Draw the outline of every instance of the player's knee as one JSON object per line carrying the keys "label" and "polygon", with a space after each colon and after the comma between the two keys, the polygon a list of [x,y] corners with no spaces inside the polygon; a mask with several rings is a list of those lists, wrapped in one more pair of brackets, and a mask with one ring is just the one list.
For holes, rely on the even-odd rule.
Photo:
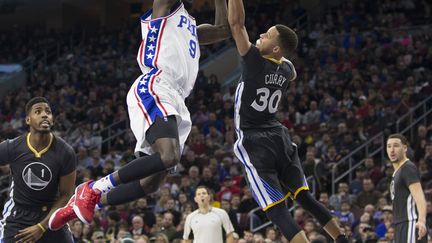
{"label": "player's knee", "polygon": [[301,204],[304,209],[303,204],[309,205],[311,201],[316,201],[316,199],[314,199],[308,190],[302,190],[297,194],[296,199],[296,201],[300,204]]}
{"label": "player's knee", "polygon": [[301,229],[296,223],[292,217],[289,213],[288,209],[285,207],[283,203],[280,203],[268,209],[266,212],[267,217],[276,225],[280,228],[286,238],[290,241],[301,231]]}
{"label": "player's knee", "polygon": [[145,179],[141,179],[140,181],[140,185],[142,189],[146,194],[150,194],[156,192],[158,190],[159,184],[155,183],[146,183]]}
{"label": "player's knee", "polygon": [[313,197],[312,196],[309,191],[305,190],[303,190],[297,195],[296,200],[300,205],[303,208],[313,215],[318,220],[320,224],[325,225],[332,219],[332,217],[328,209],[325,207]]}
{"label": "player's knee", "polygon": [[180,154],[178,149],[173,149],[172,151],[168,152],[164,152],[160,154],[162,162],[163,162],[166,168],[171,168],[177,165],[180,161]]}

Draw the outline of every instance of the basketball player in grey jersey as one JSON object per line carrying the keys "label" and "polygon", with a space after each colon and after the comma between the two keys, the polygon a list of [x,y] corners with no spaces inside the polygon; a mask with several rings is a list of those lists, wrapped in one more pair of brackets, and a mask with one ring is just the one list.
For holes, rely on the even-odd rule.
{"label": "basketball player in grey jersey", "polygon": [[420,178],[418,170],[414,164],[408,159],[406,155],[408,144],[407,140],[402,134],[391,134],[387,140],[387,154],[394,168],[394,172],[390,188],[391,196],[393,203],[393,222],[395,226],[395,243],[404,243],[427,242],[426,213],[426,202],[422,187],[420,182]]}

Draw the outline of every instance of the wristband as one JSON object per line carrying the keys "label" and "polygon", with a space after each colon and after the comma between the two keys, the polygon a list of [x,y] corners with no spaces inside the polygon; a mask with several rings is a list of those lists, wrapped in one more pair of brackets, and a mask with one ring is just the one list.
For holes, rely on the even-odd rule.
{"label": "wristband", "polygon": [[43,224],[39,223],[37,225],[43,232],[44,234],[46,231],[46,229],[41,225]]}

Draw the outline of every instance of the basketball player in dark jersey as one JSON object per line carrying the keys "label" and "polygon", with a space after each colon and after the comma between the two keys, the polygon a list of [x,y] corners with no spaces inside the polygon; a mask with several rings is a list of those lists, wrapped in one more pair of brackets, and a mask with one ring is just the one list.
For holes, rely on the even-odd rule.
{"label": "basketball player in dark jersey", "polygon": [[74,192],[76,172],[76,156],[73,149],[62,139],[54,135],[51,131],[53,124],[53,118],[49,103],[45,98],[37,97],[30,100],[26,106],[26,123],[31,128],[29,132],[13,139],[9,139],[0,143],[0,166],[9,164],[11,173],[9,197],[4,206],[3,217],[0,222],[0,242],[73,242],[71,234],[67,226],[58,231],[48,231],[48,220],[53,211],[65,205],[67,201]]}
{"label": "basketball player in dark jersey", "polygon": [[394,171],[390,187],[390,191],[393,204],[393,221],[395,229],[395,243],[404,243],[427,242],[426,213],[426,202],[422,187],[420,182],[420,178],[418,170],[414,164],[408,159],[406,155],[408,144],[407,140],[402,134],[391,134],[387,140],[387,154],[393,166]]}
{"label": "basketball player in dark jersey", "polygon": [[244,24],[245,19],[244,8],[242,0],[229,0],[228,9],[228,17],[232,34],[243,62],[243,73],[237,88],[235,100],[235,123],[237,135],[237,140],[234,146],[235,153],[244,166],[249,185],[253,193],[254,198],[272,222],[279,227],[283,235],[292,243],[308,242],[305,234],[295,222],[291,216],[285,203],[285,199],[289,197],[296,200],[299,204],[317,218],[320,223],[336,242],[347,242],[338,225],[327,209],[311,196],[298,156],[297,145],[292,142],[288,133],[288,129],[279,122],[275,115],[277,111],[279,102],[283,94],[287,90],[289,82],[296,78],[296,72],[292,63],[284,57],[295,50],[298,42],[296,32],[283,25],[272,26],[266,33],[261,34],[260,38],[255,45],[251,44]]}

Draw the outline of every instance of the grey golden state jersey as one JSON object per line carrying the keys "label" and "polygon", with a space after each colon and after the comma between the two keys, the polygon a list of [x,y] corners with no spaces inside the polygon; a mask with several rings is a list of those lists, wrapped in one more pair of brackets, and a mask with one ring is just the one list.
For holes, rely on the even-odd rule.
{"label": "grey golden state jersey", "polygon": [[257,47],[252,45],[248,52],[243,58],[243,70],[241,79],[237,87],[235,102],[235,118],[236,128],[244,129],[263,128],[271,128],[281,125],[276,116],[278,105],[284,93],[287,89],[290,81],[296,79],[296,72],[294,67],[290,61],[284,58],[280,60],[269,59],[262,57]]}
{"label": "grey golden state jersey", "polygon": [[390,186],[391,197],[393,202],[393,223],[397,223],[416,220],[418,216],[418,211],[414,199],[409,190],[409,186],[414,183],[420,182],[420,178],[419,173],[415,164],[408,160],[394,173]]}
{"label": "grey golden state jersey", "polygon": [[72,147],[59,137],[53,135],[50,145],[41,151],[37,152],[31,145],[29,141],[30,136],[29,133],[13,139],[6,140],[0,143],[0,165],[4,165],[9,164],[11,172],[9,199],[13,198],[13,203],[24,206],[28,205],[33,207],[44,206],[50,206],[56,201],[58,194],[59,181],[60,177],[69,174],[75,170],[76,166],[76,156]]}

